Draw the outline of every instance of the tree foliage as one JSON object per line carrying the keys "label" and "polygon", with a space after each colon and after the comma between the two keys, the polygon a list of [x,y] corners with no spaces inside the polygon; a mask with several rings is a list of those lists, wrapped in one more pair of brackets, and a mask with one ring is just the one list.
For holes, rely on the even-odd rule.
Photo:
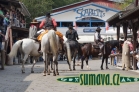
{"label": "tree foliage", "polygon": [[122,0],[124,1],[120,3],[116,3],[118,7],[122,10],[123,10],[132,3],[135,1],[133,0]]}
{"label": "tree foliage", "polygon": [[51,0],[55,3],[52,5],[52,8],[56,8],[67,5],[78,2],[79,2],[84,0]]}
{"label": "tree foliage", "polygon": [[70,4],[81,1],[84,1],[82,0],[20,0],[18,1],[23,2],[29,11],[31,15],[31,17],[29,18],[27,18],[26,22],[29,23],[31,21],[36,17],[37,17],[45,15],[45,13],[49,11],[50,12],[51,12],[52,8],[56,8]]}
{"label": "tree foliage", "polygon": [[53,2],[52,0],[21,0],[19,1],[23,2],[31,14],[31,19],[32,19],[36,17],[44,15],[46,12],[47,11],[51,11]]}

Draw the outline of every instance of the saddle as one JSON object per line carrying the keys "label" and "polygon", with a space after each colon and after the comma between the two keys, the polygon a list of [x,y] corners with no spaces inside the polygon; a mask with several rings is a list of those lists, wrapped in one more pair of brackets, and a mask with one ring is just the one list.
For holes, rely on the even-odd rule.
{"label": "saddle", "polygon": [[38,52],[39,51],[41,50],[41,42],[39,40],[35,39],[32,40],[36,41],[34,42],[39,44]]}
{"label": "saddle", "polygon": [[99,45],[94,45],[92,46],[96,49],[100,49]]}

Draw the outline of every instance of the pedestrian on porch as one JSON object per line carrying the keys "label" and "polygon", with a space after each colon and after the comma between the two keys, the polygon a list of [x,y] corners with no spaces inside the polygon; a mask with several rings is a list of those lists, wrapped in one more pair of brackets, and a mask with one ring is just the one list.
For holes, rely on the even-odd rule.
{"label": "pedestrian on porch", "polygon": [[2,41],[5,36],[4,37],[4,33],[3,35],[1,29],[0,32],[0,52],[2,49]]}
{"label": "pedestrian on porch", "polygon": [[4,20],[3,18],[3,23],[4,29],[3,34],[6,35],[7,28],[10,23],[8,16],[9,15],[5,15]]}
{"label": "pedestrian on porch", "polygon": [[126,70],[130,70],[131,69],[131,65],[130,62],[131,64],[130,59],[130,52],[133,51],[133,44],[131,43],[131,39],[127,39],[124,43],[123,45],[122,52],[122,68],[124,71],[126,66]]}

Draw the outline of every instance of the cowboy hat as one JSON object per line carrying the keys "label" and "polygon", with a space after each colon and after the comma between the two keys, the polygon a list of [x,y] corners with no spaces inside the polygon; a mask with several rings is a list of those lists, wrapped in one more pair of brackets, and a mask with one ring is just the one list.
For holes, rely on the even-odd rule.
{"label": "cowboy hat", "polygon": [[101,30],[101,28],[99,27],[97,27],[96,31]]}
{"label": "cowboy hat", "polygon": [[46,12],[46,16],[51,16],[50,12]]}
{"label": "cowboy hat", "polygon": [[36,19],[32,19],[34,20],[30,23],[38,23]]}
{"label": "cowboy hat", "polygon": [[74,29],[72,28],[76,26],[69,25],[68,28],[70,29]]}

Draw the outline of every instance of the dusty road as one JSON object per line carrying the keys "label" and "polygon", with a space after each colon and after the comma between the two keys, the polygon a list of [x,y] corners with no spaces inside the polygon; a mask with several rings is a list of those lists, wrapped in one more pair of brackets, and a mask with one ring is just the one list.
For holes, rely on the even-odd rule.
{"label": "dusty road", "polygon": [[25,74],[22,74],[21,71],[21,65],[5,66],[5,70],[0,70],[0,92],[138,92],[139,84],[139,82],[129,83],[121,84],[118,86],[82,86],[78,83],[69,83],[61,82],[57,81],[58,78],[72,76],[76,76],[80,74],[81,73],[105,73],[110,74],[119,73],[123,76],[138,77],[139,77],[139,73],[137,73],[129,71],[123,71],[114,67],[110,65],[109,66],[110,70],[105,70],[105,63],[104,66],[104,70],[100,70],[100,60],[89,60],[89,64],[91,68],[91,70],[87,70],[87,69],[84,65],[84,70],[82,70],[81,71],[80,66],[76,66],[76,71],[69,71],[68,68],[66,61],[59,61],[59,71],[60,75],[58,76],[54,76],[51,74],[52,75],[43,76],[42,72],[44,67],[43,62],[38,62],[35,67],[34,70],[35,73],[31,73],[31,64],[26,64],[25,67]]}

